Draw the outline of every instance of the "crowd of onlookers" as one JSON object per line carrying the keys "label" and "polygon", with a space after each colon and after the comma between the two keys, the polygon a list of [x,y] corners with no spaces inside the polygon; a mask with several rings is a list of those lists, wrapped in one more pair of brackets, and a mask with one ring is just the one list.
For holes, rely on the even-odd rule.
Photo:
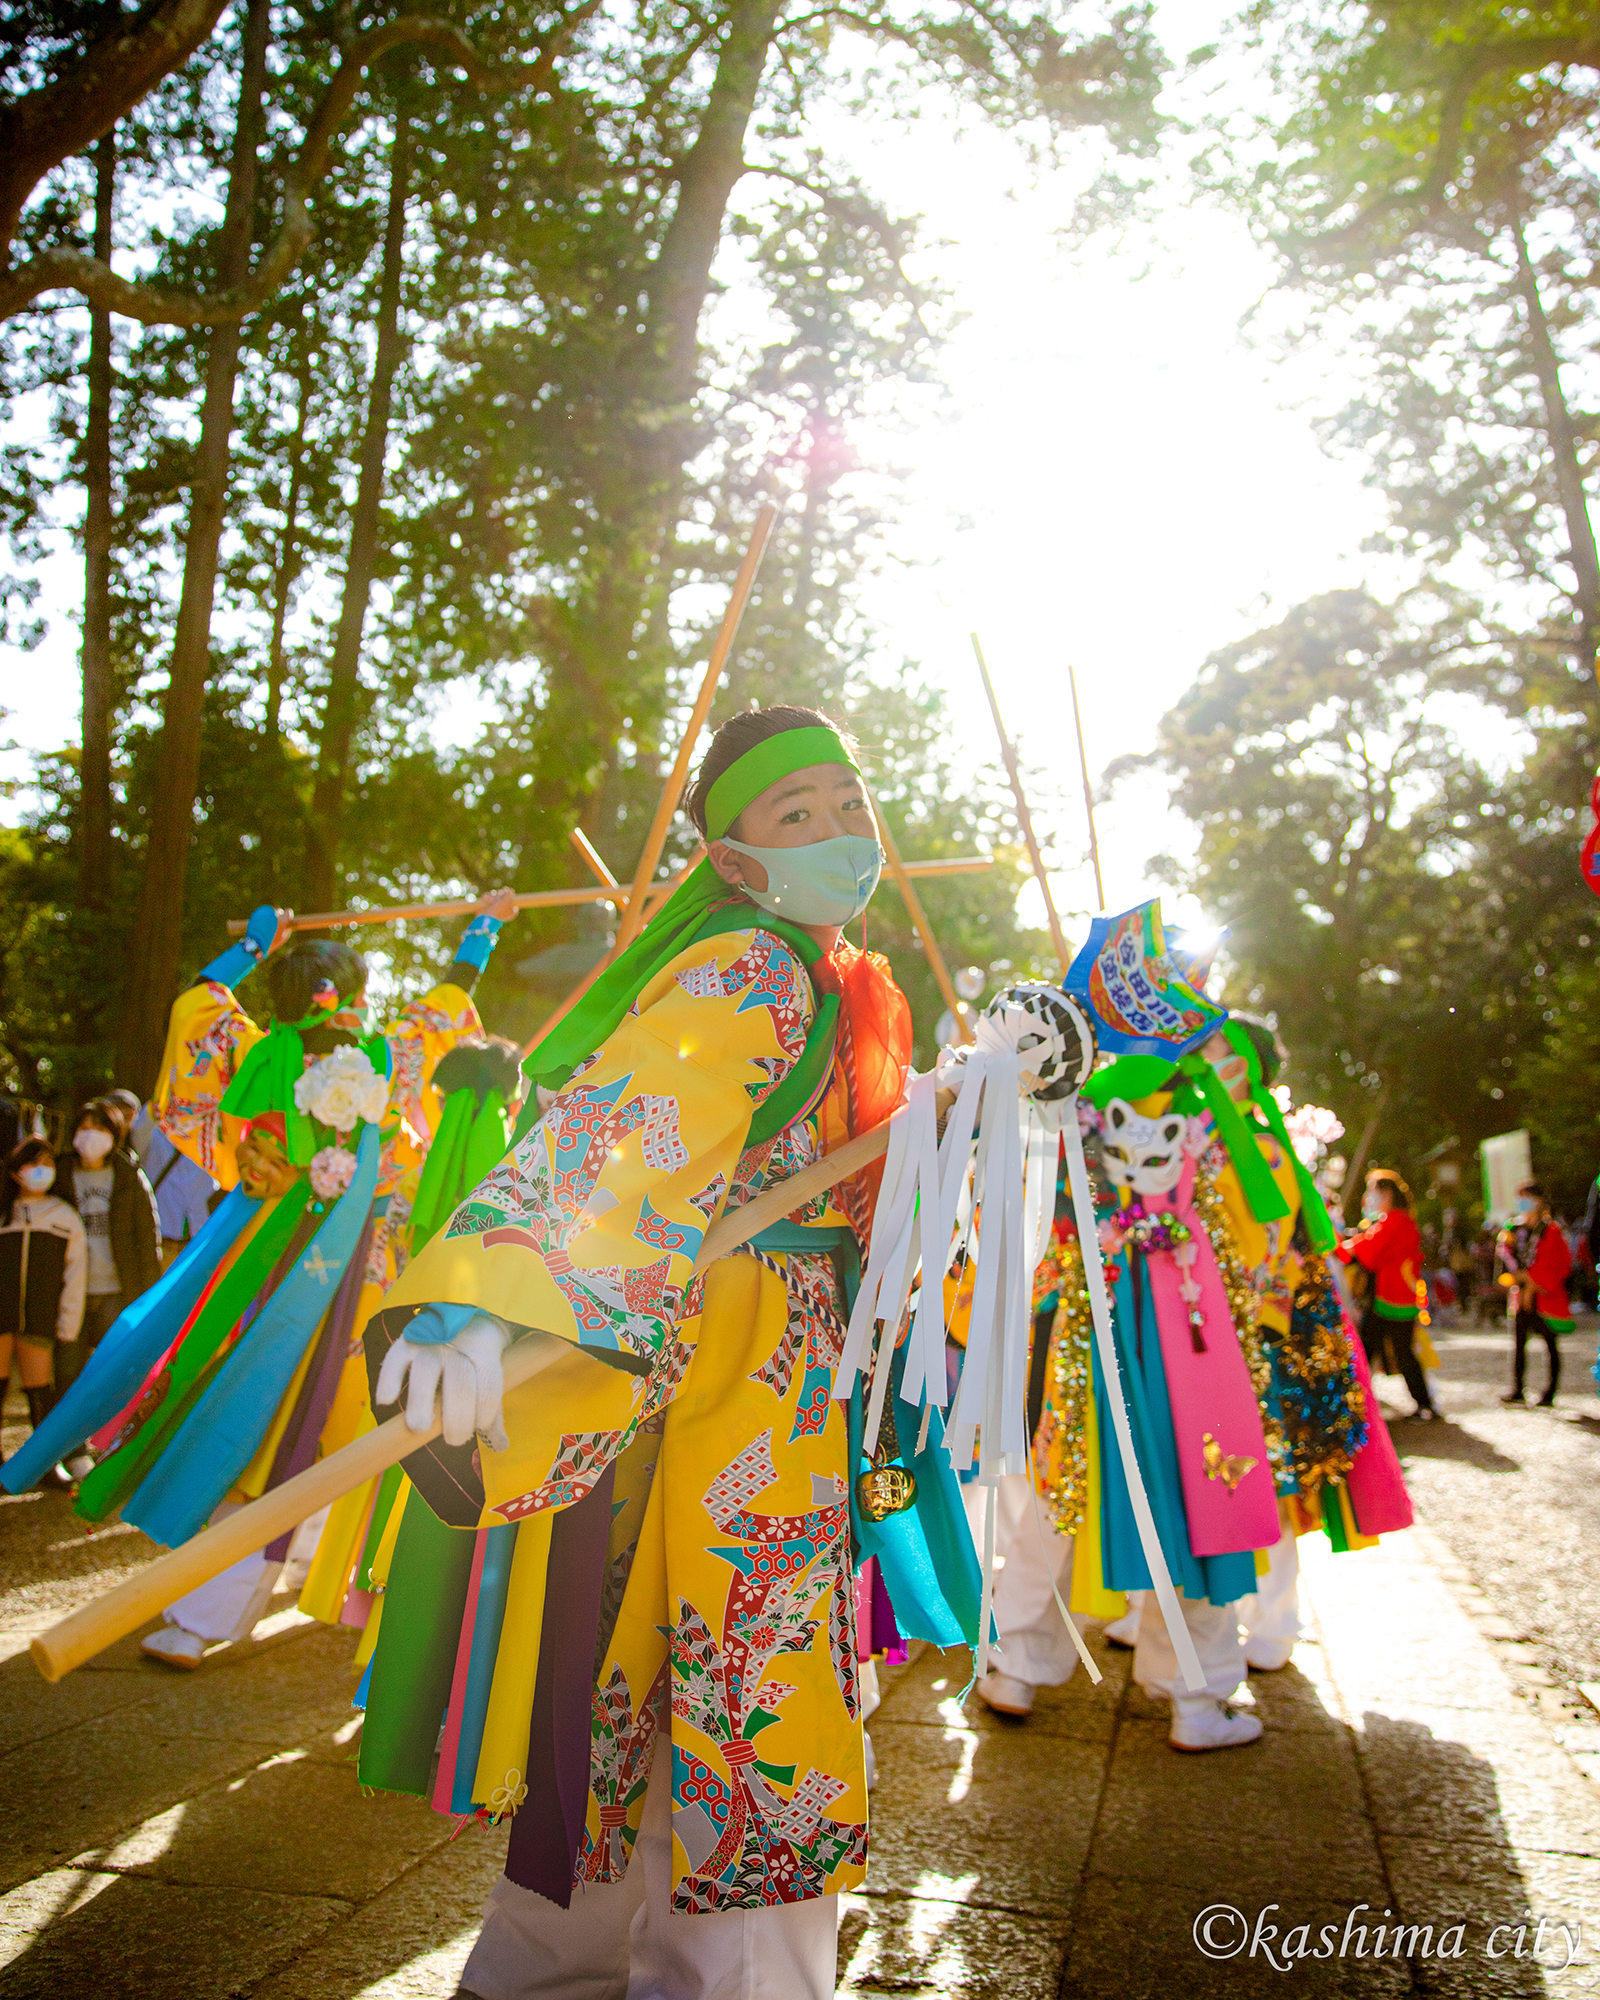
{"label": "crowd of onlookers", "polygon": [[[192,1162],[174,1148],[132,1091],[116,1090],[88,1101],[52,1140],[40,1111],[0,1094],[0,1397],[16,1368],[35,1426],[80,1374],[87,1359],[124,1307],[154,1284],[166,1261],[205,1223],[216,1185]],[[55,1476],[65,1483],[78,1468],[60,1468]]]}
{"label": "crowd of onlookers", "polygon": [[[1497,1324],[1506,1315],[1506,1290],[1501,1281],[1503,1266],[1498,1252],[1503,1229],[1487,1223],[1475,1232],[1452,1225],[1423,1224],[1421,1230],[1429,1312],[1440,1325]],[[1600,1307],[1600,1273],[1585,1225],[1556,1214],[1551,1217],[1566,1242],[1571,1261],[1567,1287],[1573,1303],[1592,1311]]]}

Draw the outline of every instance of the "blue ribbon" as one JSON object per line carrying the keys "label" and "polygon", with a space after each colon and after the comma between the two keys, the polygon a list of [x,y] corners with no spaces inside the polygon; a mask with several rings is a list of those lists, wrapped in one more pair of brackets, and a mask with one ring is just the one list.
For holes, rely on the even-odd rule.
{"label": "blue ribbon", "polygon": [[13,1494],[30,1489],[57,1461],[69,1455],[130,1403],[155,1363],[175,1339],[220,1262],[259,1208],[259,1202],[237,1187],[228,1194],[159,1280],[122,1310],[88,1360],[80,1377],[21,1448],[0,1469],[0,1484]]}
{"label": "blue ribbon", "polygon": [[166,1546],[176,1546],[198,1532],[251,1462],[310,1342],[331,1304],[365,1225],[377,1180],[382,1141],[378,1125],[368,1124],[362,1129],[353,1181],[239,1344],[123,1509],[123,1518]]}

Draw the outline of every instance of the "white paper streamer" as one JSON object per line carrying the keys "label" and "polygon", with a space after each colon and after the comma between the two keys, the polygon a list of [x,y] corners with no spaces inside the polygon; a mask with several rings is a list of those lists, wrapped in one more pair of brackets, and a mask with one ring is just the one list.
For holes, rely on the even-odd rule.
{"label": "white paper streamer", "polygon": [[1063,1128],[1072,1199],[1078,1224],[1095,1337],[1129,1496],[1147,1566],[1183,1679],[1191,1693],[1204,1693],[1206,1684],[1169,1572],[1134,1449],[1112,1329],[1110,1309],[1095,1229],[1091,1189],[1074,1105]]}

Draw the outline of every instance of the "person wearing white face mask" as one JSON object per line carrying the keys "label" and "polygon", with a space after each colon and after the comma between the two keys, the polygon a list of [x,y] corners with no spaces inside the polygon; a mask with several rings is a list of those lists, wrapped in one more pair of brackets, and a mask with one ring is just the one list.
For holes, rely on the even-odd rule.
{"label": "person wearing white face mask", "polygon": [[125,1146],[126,1130],[119,1107],[106,1099],[93,1099],[80,1110],[71,1138],[77,1164],[71,1169],[71,1196],[86,1231],[88,1257],[87,1292],[82,1337],[58,1357],[56,1390],[63,1393],[78,1377],[91,1354],[124,1307],[150,1287],[160,1275],[160,1236],[155,1201],[148,1182]]}
{"label": "person wearing white face mask", "polygon": [[[52,1378],[58,1354],[66,1354],[78,1340],[84,1312],[87,1257],[84,1225],[72,1205],[51,1191],[58,1174],[54,1155],[46,1140],[25,1139],[12,1153],[0,1177],[0,1383],[8,1380],[14,1355],[29,1406],[30,1424],[37,1429],[54,1401]],[[66,1484],[69,1475],[58,1468],[46,1471],[44,1483]]]}

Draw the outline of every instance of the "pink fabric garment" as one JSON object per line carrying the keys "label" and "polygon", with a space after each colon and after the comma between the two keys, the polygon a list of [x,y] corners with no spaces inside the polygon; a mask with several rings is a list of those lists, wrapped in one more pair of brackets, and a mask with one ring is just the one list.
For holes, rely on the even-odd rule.
{"label": "pink fabric garment", "polygon": [[1411,1527],[1414,1515],[1398,1458],[1372,1386],[1370,1370],[1362,1342],[1347,1313],[1342,1313],[1343,1327],[1351,1350],[1356,1376],[1366,1394],[1368,1441],[1355,1456],[1346,1482],[1357,1525],[1363,1535],[1378,1535]]}
{"label": "pink fabric garment", "polygon": [[462,1624],[432,1802],[433,1810],[442,1814],[451,1815],[465,1693],[469,1673],[475,1624],[488,1531],[481,1527],[477,1532]]}
{"label": "pink fabric garment", "polygon": [[875,1558],[868,1557],[857,1572],[854,1581],[856,1612],[856,1656],[860,1661],[872,1658],[872,1622],[873,1572],[876,1567]]}
{"label": "pink fabric garment", "polygon": [[[1160,1340],[1192,1551],[1199,1558],[1272,1547],[1281,1533],[1275,1487],[1268,1459],[1260,1410],[1209,1239],[1193,1207],[1194,1161],[1188,1158],[1172,1195],[1142,1198],[1147,1210],[1168,1209],[1189,1227],[1193,1260],[1180,1268],[1177,1251],[1152,1251],[1145,1259]],[[1197,1353],[1188,1322],[1189,1304],[1181,1291],[1185,1278],[1199,1287],[1205,1351]],[[1214,1441],[1211,1468],[1207,1467],[1207,1435]],[[1233,1471],[1232,1484],[1218,1465]]]}

